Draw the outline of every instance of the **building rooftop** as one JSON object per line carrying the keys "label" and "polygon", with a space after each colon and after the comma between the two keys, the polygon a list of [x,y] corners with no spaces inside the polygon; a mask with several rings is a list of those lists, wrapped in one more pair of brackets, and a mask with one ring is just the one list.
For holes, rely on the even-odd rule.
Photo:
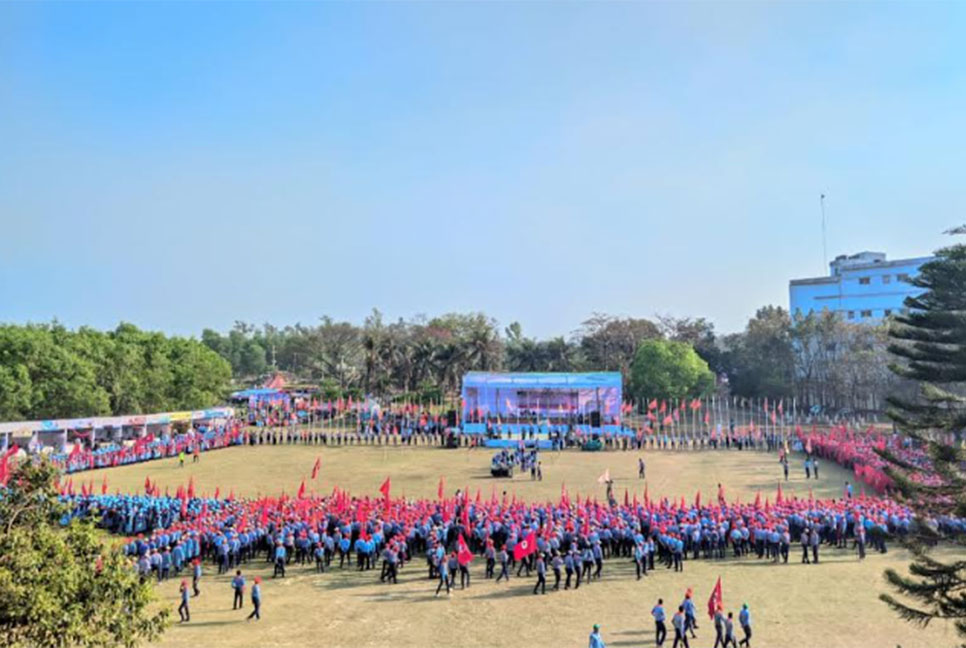
{"label": "building rooftop", "polygon": [[831,272],[828,276],[797,279],[793,279],[789,282],[791,286],[829,284],[838,282],[843,272],[852,272],[871,269],[882,269],[913,265],[917,266],[931,260],[932,256],[917,257],[891,260],[887,260],[885,253],[864,251],[853,255],[839,255],[829,264]]}

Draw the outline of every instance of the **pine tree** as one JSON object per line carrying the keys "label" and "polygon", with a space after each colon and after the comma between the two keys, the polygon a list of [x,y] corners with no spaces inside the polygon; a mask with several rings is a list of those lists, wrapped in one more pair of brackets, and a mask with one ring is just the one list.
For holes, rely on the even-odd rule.
{"label": "pine tree", "polygon": [[[946,516],[966,517],[966,475],[964,471],[963,431],[966,426],[966,246],[958,244],[937,251],[935,259],[923,265],[911,284],[925,291],[904,301],[908,311],[894,319],[889,332],[892,341],[888,350],[898,359],[890,368],[898,375],[919,383],[918,396],[912,399],[889,398],[889,414],[902,432],[927,451],[932,466],[913,465],[886,451],[878,452],[889,464],[886,471],[895,482],[896,495],[915,512],[916,526],[902,541],[913,554],[908,576],[891,569],[885,571],[886,580],[900,597],[882,593],[879,597],[905,620],[926,627],[934,618],[952,621],[960,637],[966,637],[966,560],[943,561],[929,554],[940,540],[966,547],[966,541],[940,522]],[[966,234],[965,226],[946,233]]]}

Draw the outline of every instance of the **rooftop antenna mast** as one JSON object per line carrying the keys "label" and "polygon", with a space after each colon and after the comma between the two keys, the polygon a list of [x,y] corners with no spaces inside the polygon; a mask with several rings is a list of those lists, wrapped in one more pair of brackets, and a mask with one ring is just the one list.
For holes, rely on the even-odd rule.
{"label": "rooftop antenna mast", "polygon": [[825,195],[823,192],[820,196],[820,203],[822,219],[822,236],[823,258],[823,273],[828,270],[827,251],[826,223],[825,204]]}

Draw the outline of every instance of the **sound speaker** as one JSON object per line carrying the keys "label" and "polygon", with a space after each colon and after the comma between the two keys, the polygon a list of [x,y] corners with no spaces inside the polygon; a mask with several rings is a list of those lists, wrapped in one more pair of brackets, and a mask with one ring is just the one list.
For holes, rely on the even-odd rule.
{"label": "sound speaker", "polygon": [[457,426],[457,415],[455,409],[450,409],[447,413],[447,427],[453,428]]}
{"label": "sound speaker", "polygon": [[601,428],[601,419],[599,411],[592,411],[590,414],[591,428]]}

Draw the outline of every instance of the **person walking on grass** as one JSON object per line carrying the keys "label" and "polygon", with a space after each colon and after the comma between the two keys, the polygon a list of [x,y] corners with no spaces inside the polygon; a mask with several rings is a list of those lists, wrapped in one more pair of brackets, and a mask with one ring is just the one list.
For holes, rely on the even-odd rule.
{"label": "person walking on grass", "polygon": [[186,580],[181,580],[179,591],[181,601],[178,610],[180,618],[180,623],[190,622],[189,597],[189,589]]}
{"label": "person walking on grass", "polygon": [[546,566],[543,554],[539,554],[536,560],[537,581],[533,591],[534,596],[538,593],[538,589],[542,589],[542,593],[546,594]]}
{"label": "person walking on grass", "polygon": [[724,643],[722,644],[723,648],[729,648],[730,645],[733,648],[738,648],[738,644],[734,632],[733,612],[729,612],[725,621],[725,632]]}
{"label": "person walking on grass", "polygon": [[739,620],[744,636],[742,640],[736,645],[750,648],[750,642],[752,635],[751,618],[751,614],[747,604],[743,603],[741,612],[739,614]]}
{"label": "person walking on grass", "polygon": [[445,587],[447,596],[451,594],[448,565],[447,560],[444,558],[440,560],[438,567],[439,577],[439,581],[435,595],[437,598],[442,588]]}
{"label": "person walking on grass", "polygon": [[260,577],[255,576],[251,592],[251,599],[253,607],[253,610],[247,618],[249,620],[253,619],[260,620],[261,596],[261,591],[260,587],[261,581]]}
{"label": "person walking on grass", "polygon": [[676,648],[681,645],[685,648],[690,648],[688,641],[686,626],[686,619],[683,606],[679,606],[678,610],[672,618],[672,623],[675,633],[675,638],[671,648]]}
{"label": "person walking on grass", "polygon": [[192,579],[192,584],[193,594],[196,598],[201,593],[199,585],[202,574],[201,562],[200,558],[195,558],[193,562]]}
{"label": "person walking on grass", "polygon": [[657,603],[652,610],[651,613],[655,621],[656,637],[655,643],[658,648],[662,647],[666,638],[665,613],[663,606],[663,599],[659,598]]}

